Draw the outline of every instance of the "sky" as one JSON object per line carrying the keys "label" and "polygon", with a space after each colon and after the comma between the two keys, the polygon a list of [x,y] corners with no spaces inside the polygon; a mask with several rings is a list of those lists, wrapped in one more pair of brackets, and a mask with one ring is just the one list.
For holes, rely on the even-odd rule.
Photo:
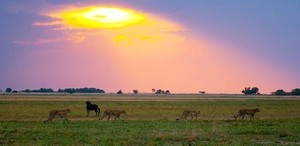
{"label": "sky", "polygon": [[130,92],[135,89],[141,92],[151,92],[151,88],[169,90],[173,93],[197,93],[202,90],[211,93],[241,93],[244,87],[258,87],[261,93],[268,93],[281,89],[288,91],[300,87],[300,56],[300,26],[300,1],[288,0],[284,1],[278,0],[249,0],[245,1],[235,0],[222,1],[218,0],[191,0],[187,1],[179,0],[166,1],[158,0],[96,0],[90,1],[68,0],[29,0],[23,1],[13,0],[7,1],[1,0],[0,5],[0,89],[4,90],[9,87],[15,90],[50,88],[57,90],[61,88],[71,88],[92,87],[99,88],[111,93],[119,91]]}

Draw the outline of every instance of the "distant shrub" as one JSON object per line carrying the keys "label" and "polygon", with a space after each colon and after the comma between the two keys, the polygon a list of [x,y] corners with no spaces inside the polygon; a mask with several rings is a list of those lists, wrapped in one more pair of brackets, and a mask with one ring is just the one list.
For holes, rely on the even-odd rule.
{"label": "distant shrub", "polygon": [[116,93],[119,94],[123,94],[122,90],[120,90]]}
{"label": "distant shrub", "polygon": [[133,93],[136,94],[140,91],[137,90],[133,90]]}
{"label": "distant shrub", "polygon": [[252,87],[245,87],[244,90],[240,91],[246,95],[254,95],[258,94],[259,88],[255,87],[251,88]]}
{"label": "distant shrub", "polygon": [[276,91],[275,90],[274,95],[287,95],[287,94],[284,90],[280,89]]}
{"label": "distant shrub", "polygon": [[291,92],[291,95],[300,95],[300,88],[295,88],[297,89],[293,89]]}
{"label": "distant shrub", "polygon": [[12,88],[6,88],[5,92],[10,93],[12,92]]}
{"label": "distant shrub", "polygon": [[59,89],[58,92],[61,93],[63,92],[72,94],[73,93],[105,93],[105,91],[101,89],[94,88],[90,88],[84,87],[86,88],[73,88]]}

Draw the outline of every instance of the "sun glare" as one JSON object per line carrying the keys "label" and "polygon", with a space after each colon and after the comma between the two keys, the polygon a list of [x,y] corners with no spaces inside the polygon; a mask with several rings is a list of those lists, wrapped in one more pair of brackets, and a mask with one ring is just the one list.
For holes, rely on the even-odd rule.
{"label": "sun glare", "polygon": [[52,15],[53,17],[61,19],[67,24],[73,26],[71,27],[88,28],[117,28],[135,24],[140,22],[144,19],[143,15],[132,10],[122,8],[104,7],[85,7],[87,8],[76,9],[64,11],[53,14]]}

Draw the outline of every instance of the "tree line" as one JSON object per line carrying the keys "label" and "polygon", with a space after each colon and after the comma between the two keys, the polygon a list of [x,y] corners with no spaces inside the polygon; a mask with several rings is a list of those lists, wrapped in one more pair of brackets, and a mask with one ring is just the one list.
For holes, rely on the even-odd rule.
{"label": "tree line", "polygon": [[[52,90],[54,89],[48,88],[42,88],[34,90],[27,89],[20,91],[14,90],[11,88],[6,88],[5,92],[8,93],[16,93],[20,92],[31,93],[55,93],[53,92],[62,93],[71,93],[69,94],[78,93],[105,93],[105,92],[103,89],[93,88],[84,87],[86,88],[72,88],[60,89],[57,91]],[[274,91],[276,92],[271,92],[271,95],[286,96],[291,95],[300,95],[300,88],[296,88],[288,92],[287,92],[281,89]],[[257,87],[245,87],[241,92],[246,95],[260,95],[259,88]],[[152,89],[152,92],[156,94],[170,94],[170,90]],[[133,92],[134,94],[138,94],[139,91],[136,88]],[[115,93],[119,94],[123,94],[122,90],[120,90]],[[200,94],[205,94],[205,91],[199,91]]]}
{"label": "tree line", "polygon": [[84,87],[86,88],[72,88],[60,89],[57,91],[55,91],[51,88],[42,88],[34,90],[27,89],[20,91],[12,90],[12,88],[6,88],[5,92],[8,93],[15,93],[19,92],[32,93],[52,93],[56,92],[61,93],[71,93],[69,94],[76,93],[105,93],[105,91],[101,89],[94,88],[90,88]]}
{"label": "tree line", "polygon": [[[294,89],[293,89],[289,92],[287,92],[281,89],[274,91],[276,92],[271,92],[271,95],[277,95],[281,96],[292,95],[300,95],[300,88],[296,88]],[[244,94],[247,95],[260,95],[259,90],[259,88],[255,87],[245,87],[244,90],[240,91]]]}

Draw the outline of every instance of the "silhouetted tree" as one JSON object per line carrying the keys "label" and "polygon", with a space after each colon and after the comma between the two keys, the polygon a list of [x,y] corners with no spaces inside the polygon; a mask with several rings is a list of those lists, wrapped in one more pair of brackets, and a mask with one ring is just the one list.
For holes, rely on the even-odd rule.
{"label": "silhouetted tree", "polygon": [[162,94],[162,90],[161,89],[157,89],[159,90],[156,90],[155,94]]}
{"label": "silhouetted tree", "polygon": [[170,92],[171,91],[167,90],[166,89],[165,94],[170,94]]}
{"label": "silhouetted tree", "polygon": [[200,94],[205,94],[207,92],[203,91],[199,91]]}
{"label": "silhouetted tree", "polygon": [[53,89],[49,88],[39,88],[41,89],[33,90],[30,92],[44,93],[52,93],[55,91]]}
{"label": "silhouetted tree", "polygon": [[287,95],[287,94],[284,90],[280,89],[276,91],[275,90],[274,95]]}
{"label": "silhouetted tree", "polygon": [[258,94],[259,88],[255,87],[254,87],[250,90],[252,90],[252,94]]}
{"label": "silhouetted tree", "polygon": [[57,91],[61,93],[62,92],[73,94],[71,93],[105,93],[105,91],[101,89],[94,88],[90,88],[84,87],[86,88],[72,88],[60,89]]}
{"label": "silhouetted tree", "polygon": [[133,90],[133,93],[136,94],[140,91],[137,90]]}
{"label": "silhouetted tree", "polygon": [[119,94],[123,94],[122,90],[120,90],[116,93]]}
{"label": "silhouetted tree", "polygon": [[22,91],[22,92],[28,93],[32,91],[29,89],[26,89]]}
{"label": "silhouetted tree", "polygon": [[14,90],[13,89],[12,93],[18,93],[18,91]]}
{"label": "silhouetted tree", "polygon": [[300,95],[300,88],[295,88],[297,89],[293,89],[291,92],[291,95]]}
{"label": "silhouetted tree", "polygon": [[251,90],[251,87],[245,87],[244,90],[240,91],[246,95],[250,95],[257,94],[259,90],[257,87],[253,87]]}
{"label": "silhouetted tree", "polygon": [[6,88],[5,92],[10,93],[12,92],[12,88]]}
{"label": "silhouetted tree", "polygon": [[152,91],[154,94],[156,90],[153,88]]}

